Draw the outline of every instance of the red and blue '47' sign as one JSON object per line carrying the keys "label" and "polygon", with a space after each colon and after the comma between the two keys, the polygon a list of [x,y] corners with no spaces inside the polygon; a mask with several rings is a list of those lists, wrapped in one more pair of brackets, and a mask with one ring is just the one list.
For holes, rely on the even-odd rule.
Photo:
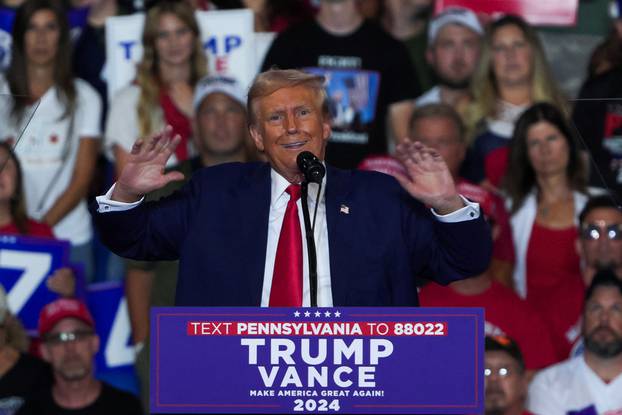
{"label": "red and blue '47' sign", "polygon": [[39,312],[44,305],[56,299],[58,295],[50,291],[46,285],[46,280],[57,269],[68,265],[69,243],[51,239],[35,238],[0,235],[0,282],[8,293],[8,301],[10,310],[18,316],[25,328],[29,331],[36,330],[38,321]]}

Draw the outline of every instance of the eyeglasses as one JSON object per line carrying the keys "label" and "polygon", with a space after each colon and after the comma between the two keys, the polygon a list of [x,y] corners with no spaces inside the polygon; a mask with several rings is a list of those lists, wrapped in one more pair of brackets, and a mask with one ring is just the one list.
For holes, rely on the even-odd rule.
{"label": "eyeglasses", "polygon": [[489,377],[495,374],[500,377],[504,378],[510,376],[515,373],[516,373],[516,369],[511,369],[506,367],[492,368],[487,367],[484,371],[484,375],[485,377]]}
{"label": "eyeglasses", "polygon": [[612,224],[608,226],[600,226],[594,223],[589,223],[582,228],[581,235],[582,238],[588,240],[598,240],[602,237],[606,237],[610,240],[622,240],[622,224]]}
{"label": "eyeglasses", "polygon": [[80,341],[84,340],[95,333],[93,330],[78,330],[73,332],[63,332],[47,334],[44,338],[44,342],[50,345],[54,346],[69,342]]}

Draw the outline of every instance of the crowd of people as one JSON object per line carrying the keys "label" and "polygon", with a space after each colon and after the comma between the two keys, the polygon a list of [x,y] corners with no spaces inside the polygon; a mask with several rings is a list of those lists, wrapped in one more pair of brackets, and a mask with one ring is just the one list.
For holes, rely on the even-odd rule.
{"label": "crowd of people", "polygon": [[[487,270],[475,277],[443,286],[416,276],[421,306],[486,308],[486,414],[497,415],[615,414],[622,411],[622,213],[619,196],[622,189],[622,77],[620,31],[622,13],[613,14],[612,33],[593,53],[577,100],[571,100],[559,88],[536,30],[523,17],[509,14],[492,20],[465,8],[448,8],[435,15],[432,0],[280,0],[251,1],[159,0],[150,1],[102,0],[65,3],[61,0],[0,1],[0,16],[11,16],[11,59],[0,58],[0,233],[70,241],[70,262],[82,264],[87,283],[95,282],[101,253],[87,207],[93,196],[106,193],[122,171],[137,140],[145,142],[164,128],[181,139],[167,166],[170,176],[181,179],[145,197],[153,201],[178,191],[196,170],[225,163],[265,161],[250,135],[247,94],[239,79],[209,72],[194,11],[248,7],[255,13],[255,30],[278,32],[260,68],[300,69],[324,77],[332,129],[325,162],[337,168],[373,170],[402,178],[407,172],[394,148],[417,140],[442,155],[460,194],[480,205],[490,225],[494,251]],[[95,379],[93,359],[100,346],[87,305],[75,298],[75,277],[70,268],[60,268],[46,284],[61,297],[41,310],[35,356],[17,317],[9,309],[0,277],[0,413],[142,413],[138,399]],[[130,261],[112,257],[112,268],[124,279],[143,409],[149,406],[149,308],[174,305],[178,263],[171,261]],[[134,80],[108,101],[104,71],[106,18],[144,11],[143,52]]]}

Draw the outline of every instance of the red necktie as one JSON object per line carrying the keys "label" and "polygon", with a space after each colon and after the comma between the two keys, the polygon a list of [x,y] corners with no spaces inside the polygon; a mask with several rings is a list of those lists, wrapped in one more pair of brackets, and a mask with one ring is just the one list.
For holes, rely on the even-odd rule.
{"label": "red necktie", "polygon": [[286,190],[290,197],[286,209],[280,234],[276,253],[272,283],[270,294],[269,306],[300,307],[302,304],[302,273],[303,269],[302,238],[301,230],[298,213],[297,202],[301,195],[301,189],[300,185],[291,184]]}

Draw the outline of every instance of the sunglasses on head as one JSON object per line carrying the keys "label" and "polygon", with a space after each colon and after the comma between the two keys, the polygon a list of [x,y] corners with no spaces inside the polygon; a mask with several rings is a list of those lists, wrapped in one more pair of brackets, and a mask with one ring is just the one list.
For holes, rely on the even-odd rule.
{"label": "sunglasses on head", "polygon": [[612,224],[608,226],[599,226],[598,224],[590,223],[582,227],[581,236],[582,238],[588,240],[598,240],[602,238],[607,238],[610,240],[622,240],[622,224]]}

